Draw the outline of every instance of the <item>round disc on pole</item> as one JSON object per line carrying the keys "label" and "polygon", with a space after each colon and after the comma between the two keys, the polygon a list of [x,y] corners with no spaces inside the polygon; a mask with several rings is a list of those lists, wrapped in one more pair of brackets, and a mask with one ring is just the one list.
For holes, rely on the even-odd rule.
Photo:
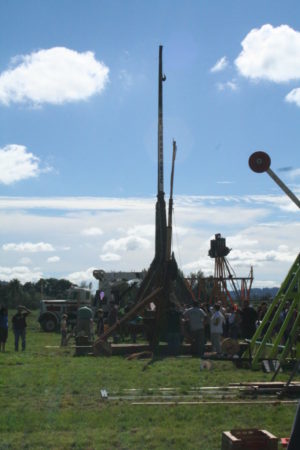
{"label": "round disc on pole", "polygon": [[262,151],[257,151],[250,156],[248,162],[250,167],[254,172],[258,173],[262,173],[268,170],[271,164],[271,160],[270,156],[266,153]]}

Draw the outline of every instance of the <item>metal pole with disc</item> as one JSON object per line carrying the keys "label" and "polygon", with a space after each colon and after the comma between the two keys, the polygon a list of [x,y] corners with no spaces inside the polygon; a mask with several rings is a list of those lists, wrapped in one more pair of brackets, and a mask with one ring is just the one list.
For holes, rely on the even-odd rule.
{"label": "metal pole with disc", "polygon": [[271,159],[269,155],[262,151],[257,151],[250,156],[249,161],[249,166],[254,172],[259,173],[267,172],[268,174],[293,202],[300,208],[300,201],[295,195],[283,182],[272,170],[270,167],[271,163]]}
{"label": "metal pole with disc", "polygon": [[[294,263],[290,269],[287,275],[262,321],[253,336],[246,351],[243,356],[246,357],[251,355],[252,359],[252,368],[258,368],[261,359],[264,354],[264,359],[278,359],[281,365],[285,362],[287,357],[292,354],[294,349],[295,339],[298,336],[300,323],[300,254],[298,254]],[[296,205],[300,208],[300,201],[295,195],[270,168],[271,163],[271,159],[269,155],[262,151],[257,151],[250,156],[249,161],[249,165],[252,170],[257,173],[262,173],[266,172]],[[286,315],[283,324],[280,315],[284,308],[287,308]]]}

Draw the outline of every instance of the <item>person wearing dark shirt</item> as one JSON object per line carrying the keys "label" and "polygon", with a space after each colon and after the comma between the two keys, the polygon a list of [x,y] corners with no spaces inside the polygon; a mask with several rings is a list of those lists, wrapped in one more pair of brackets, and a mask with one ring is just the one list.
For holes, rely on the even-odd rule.
{"label": "person wearing dark shirt", "polygon": [[2,306],[0,309],[0,350],[1,352],[5,352],[5,345],[7,340],[8,334],[8,311],[6,307]]}
{"label": "person wearing dark shirt", "polygon": [[241,312],[241,316],[242,320],[241,323],[241,327],[242,335],[243,339],[251,339],[256,330],[257,313],[254,308],[250,306],[248,301],[244,301],[244,306]]}
{"label": "person wearing dark shirt", "polygon": [[104,332],[104,322],[103,311],[100,307],[97,311],[96,318],[95,317],[96,323],[96,333],[98,337],[102,335]]}
{"label": "person wearing dark shirt", "polygon": [[300,402],[299,402],[296,413],[292,430],[287,450],[299,450],[300,448]]}
{"label": "person wearing dark shirt", "polygon": [[15,338],[15,351],[18,351],[19,347],[19,340],[21,337],[22,345],[22,351],[24,351],[26,347],[26,329],[27,325],[26,322],[26,318],[30,313],[31,311],[27,308],[23,306],[18,306],[17,311],[17,312],[12,318],[12,322],[13,330]]}
{"label": "person wearing dark shirt", "polygon": [[[114,325],[115,325],[118,320],[118,305],[116,305],[112,300],[110,303],[110,309],[107,319],[109,328],[110,327]],[[118,341],[118,336],[116,330],[112,333],[114,343],[117,343]]]}
{"label": "person wearing dark shirt", "polygon": [[172,302],[167,312],[167,340],[169,353],[172,355],[176,355],[179,353],[181,338],[181,313],[177,310],[176,305]]}

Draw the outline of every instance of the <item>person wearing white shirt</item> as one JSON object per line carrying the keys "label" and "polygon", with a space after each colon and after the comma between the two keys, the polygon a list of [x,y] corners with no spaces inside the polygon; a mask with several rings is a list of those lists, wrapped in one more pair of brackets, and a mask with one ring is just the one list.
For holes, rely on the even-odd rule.
{"label": "person wearing white shirt", "polygon": [[221,338],[223,331],[223,324],[225,323],[225,319],[223,314],[221,313],[219,304],[215,304],[214,307],[214,311],[210,319],[210,325],[211,339],[213,350],[214,351],[219,355],[221,354]]}

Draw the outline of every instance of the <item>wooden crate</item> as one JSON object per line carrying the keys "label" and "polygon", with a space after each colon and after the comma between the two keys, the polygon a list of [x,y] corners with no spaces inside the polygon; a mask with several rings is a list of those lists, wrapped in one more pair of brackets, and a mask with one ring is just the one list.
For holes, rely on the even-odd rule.
{"label": "wooden crate", "polygon": [[226,431],[222,433],[222,450],[278,450],[278,438],[265,430],[251,429],[234,429],[236,430]]}

